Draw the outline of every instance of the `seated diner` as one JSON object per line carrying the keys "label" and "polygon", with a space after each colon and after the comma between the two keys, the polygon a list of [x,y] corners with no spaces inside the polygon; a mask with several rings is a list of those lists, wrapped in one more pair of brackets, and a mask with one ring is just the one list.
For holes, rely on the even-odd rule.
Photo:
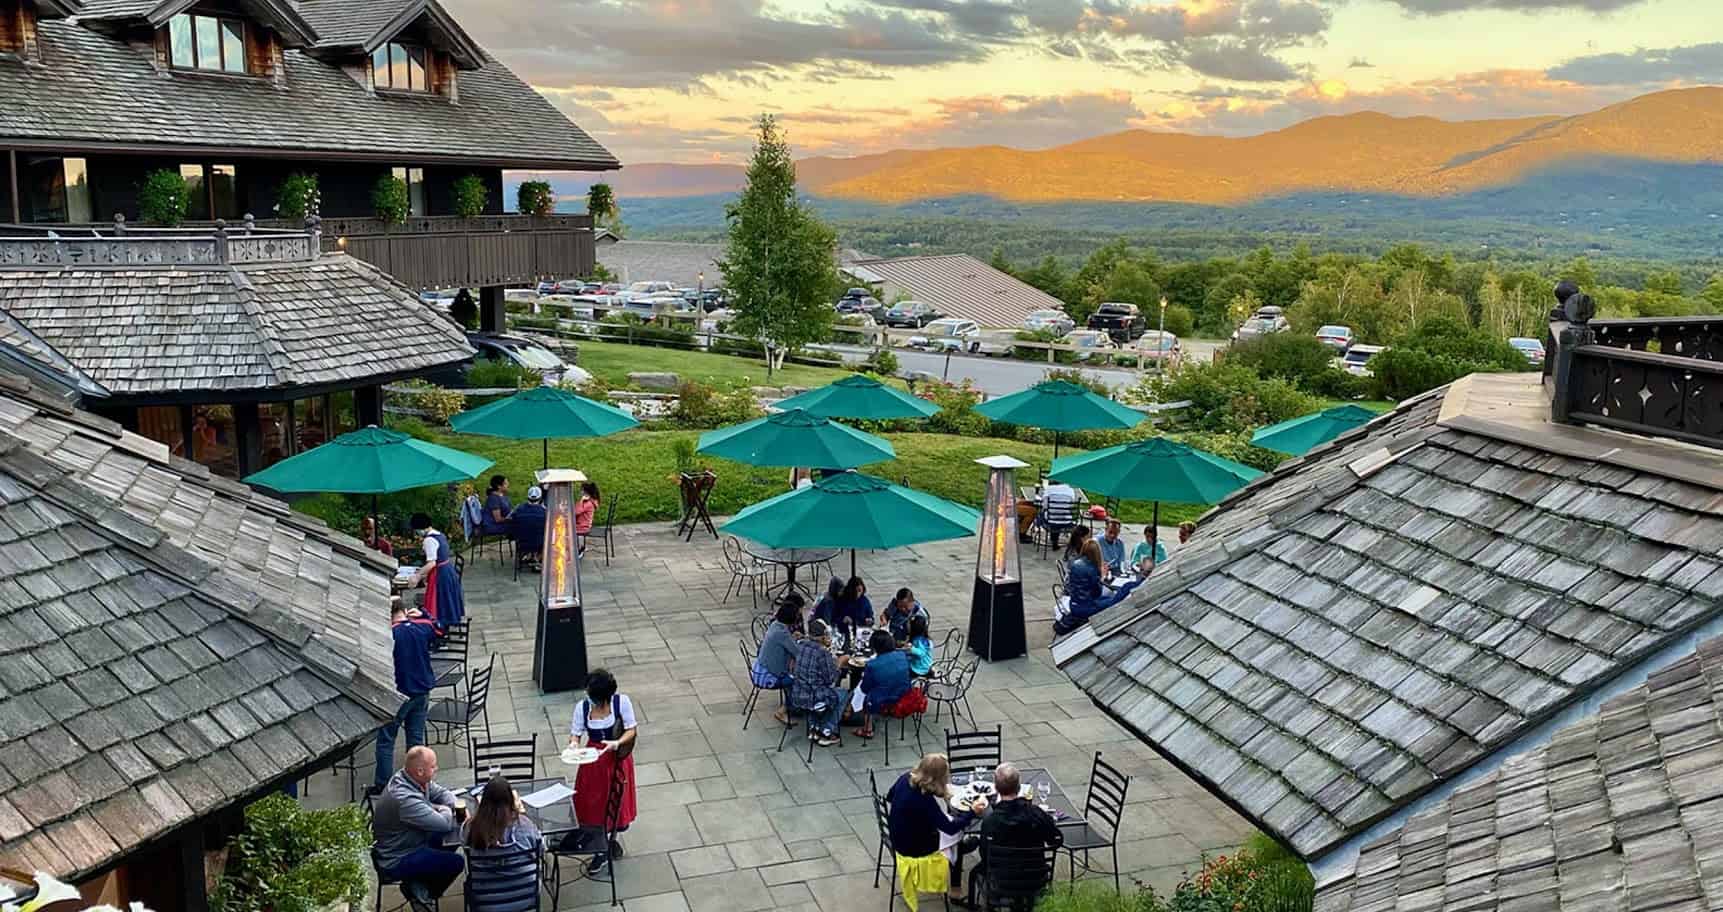
{"label": "seated diner", "polygon": [[873,736],[872,715],[893,706],[911,689],[912,681],[908,656],[895,648],[895,643],[888,630],[875,629],[868,644],[875,655],[864,668],[861,682],[851,699],[852,710],[865,714],[861,726],[853,732],[860,738],[867,739]]}
{"label": "seated diner", "polygon": [[899,777],[889,791],[889,832],[897,870],[907,905],[915,909],[915,895],[922,893],[946,893],[948,898],[961,900],[962,858],[978,846],[978,839],[962,835],[971,823],[986,810],[986,801],[979,798],[968,808],[954,808],[955,813],[948,815],[942,804],[950,792],[950,766],[946,754],[931,753],[924,756],[911,771]]}
{"label": "seated diner", "polygon": [[905,642],[909,637],[909,626],[912,619],[916,617],[927,619],[929,615],[909,588],[905,587],[899,589],[894,597],[880,617],[880,625],[889,629],[896,641]]}
{"label": "seated diner", "polygon": [[1083,543],[1081,556],[1071,563],[1066,588],[1069,599],[1069,611],[1055,620],[1054,629],[1056,635],[1064,635],[1087,623],[1090,618],[1124,599],[1141,583],[1142,579],[1133,579],[1109,593],[1104,593],[1102,584],[1104,561],[1101,555],[1099,543],[1091,538]]}
{"label": "seated diner", "polygon": [[507,896],[526,896],[509,902],[485,904],[475,912],[526,912],[537,909],[538,858],[545,846],[545,840],[526,814],[521,800],[508,780],[498,774],[486,783],[475,810],[462,829],[462,839],[469,861],[468,879],[470,887]]}
{"label": "seated diner", "polygon": [[403,767],[388,779],[387,784],[375,802],[372,817],[375,861],[380,872],[400,882],[402,892],[415,912],[433,912],[438,900],[464,869],[464,861],[450,838],[457,832],[464,816],[464,803],[455,793],[434,781],[438,768],[435,751],[422,745],[408,749]]}

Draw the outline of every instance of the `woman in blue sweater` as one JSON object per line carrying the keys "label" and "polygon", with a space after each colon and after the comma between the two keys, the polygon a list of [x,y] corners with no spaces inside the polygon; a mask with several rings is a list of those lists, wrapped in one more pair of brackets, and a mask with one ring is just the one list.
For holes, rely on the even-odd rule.
{"label": "woman in blue sweater", "polygon": [[1093,616],[1124,599],[1141,583],[1142,579],[1136,579],[1114,590],[1109,594],[1103,594],[1100,569],[1103,565],[1099,544],[1091,538],[1082,545],[1081,556],[1071,563],[1066,585],[1070,605],[1068,613],[1054,622],[1055,635],[1064,635],[1083,625]]}
{"label": "woman in blue sweater", "polygon": [[912,677],[908,655],[896,649],[889,630],[875,628],[869,642],[874,655],[864,668],[861,681],[852,700],[852,709],[864,714],[862,725],[853,733],[861,738],[865,739],[873,737],[872,714],[896,704],[910,689]]}
{"label": "woman in blue sweater", "polygon": [[[973,805],[948,816],[940,801],[948,796],[950,785],[950,769],[947,755],[940,753],[931,753],[922,757],[914,769],[898,778],[889,792],[888,830],[895,855],[905,859],[920,859],[940,852],[941,835],[956,836],[962,833],[986,807],[985,800],[977,799]],[[949,882],[950,897],[954,899],[963,898],[957,887],[961,883],[962,855],[976,847],[968,839],[956,844],[951,855],[951,867],[954,873]]]}

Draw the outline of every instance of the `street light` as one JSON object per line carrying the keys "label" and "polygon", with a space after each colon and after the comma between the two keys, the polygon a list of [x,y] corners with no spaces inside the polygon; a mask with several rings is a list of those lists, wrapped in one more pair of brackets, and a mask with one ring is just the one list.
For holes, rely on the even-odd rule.
{"label": "street light", "polygon": [[1158,348],[1156,353],[1157,375],[1164,374],[1164,360],[1167,352],[1165,336],[1165,319],[1168,302],[1166,297],[1162,296],[1159,301],[1159,333],[1157,339]]}

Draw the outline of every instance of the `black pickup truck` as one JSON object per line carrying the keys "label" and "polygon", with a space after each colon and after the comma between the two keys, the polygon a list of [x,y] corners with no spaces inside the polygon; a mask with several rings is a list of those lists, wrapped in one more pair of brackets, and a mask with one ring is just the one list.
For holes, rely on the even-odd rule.
{"label": "black pickup truck", "polygon": [[1134,340],[1142,336],[1146,330],[1146,320],[1139,311],[1137,305],[1129,303],[1108,302],[1100,304],[1098,309],[1087,320],[1086,327],[1090,329],[1103,330],[1116,342],[1123,343]]}

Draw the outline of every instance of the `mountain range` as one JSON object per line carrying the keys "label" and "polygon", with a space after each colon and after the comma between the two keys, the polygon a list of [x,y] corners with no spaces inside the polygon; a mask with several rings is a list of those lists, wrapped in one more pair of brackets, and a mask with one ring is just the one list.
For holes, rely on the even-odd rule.
{"label": "mountain range", "polygon": [[[1723,165],[1723,86],[1661,91],[1579,115],[1464,121],[1367,113],[1319,117],[1279,130],[1243,138],[1132,130],[1034,151],[995,146],[896,151],[853,157],[810,157],[797,162],[799,184],[807,194],[827,199],[894,204],[971,195],[1019,203],[1111,202],[1234,205],[1283,196],[1318,193],[1374,193],[1426,198],[1456,196],[1509,185],[1545,170],[1598,159],[1666,164]],[[560,179],[555,189],[566,198],[582,195],[592,179],[610,182],[620,200],[733,194],[743,184],[743,165],[646,163],[591,179]]]}

